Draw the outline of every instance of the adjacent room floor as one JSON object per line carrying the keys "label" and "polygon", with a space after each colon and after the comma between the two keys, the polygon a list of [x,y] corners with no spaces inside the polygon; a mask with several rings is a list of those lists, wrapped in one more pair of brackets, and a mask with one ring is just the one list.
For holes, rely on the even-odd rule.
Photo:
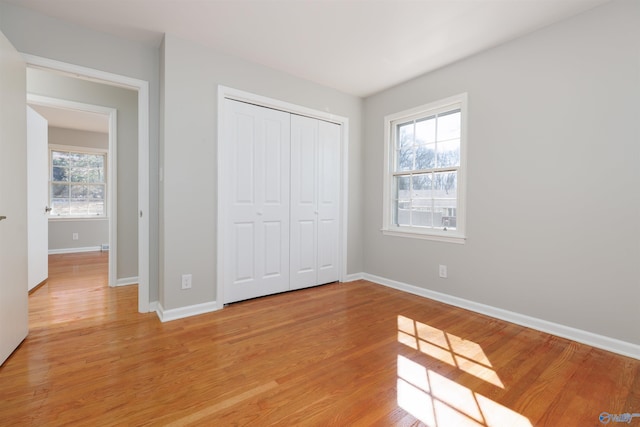
{"label": "adjacent room floor", "polygon": [[[30,296],[30,335],[0,370],[0,425],[89,425],[93,426],[188,425],[269,425],[366,426],[370,425],[487,426],[596,426],[623,414],[640,414],[640,365],[639,361],[363,281],[329,285],[237,303],[213,313],[161,324],[156,315],[137,313],[137,286],[107,288],[107,252],[50,256],[50,280]],[[640,424],[639,417],[631,419],[630,425]]]}

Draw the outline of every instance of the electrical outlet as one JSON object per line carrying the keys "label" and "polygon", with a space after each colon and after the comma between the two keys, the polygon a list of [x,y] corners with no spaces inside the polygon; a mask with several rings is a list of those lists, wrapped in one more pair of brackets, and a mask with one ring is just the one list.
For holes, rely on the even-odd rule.
{"label": "electrical outlet", "polygon": [[72,240],[78,240],[79,238],[79,234],[77,233],[73,233],[72,236]]}
{"label": "electrical outlet", "polygon": [[445,265],[440,264],[439,267],[439,277],[442,278],[447,278],[447,266]]}
{"label": "electrical outlet", "polygon": [[191,289],[192,285],[192,275],[190,274],[183,274],[182,277],[181,285],[181,289]]}

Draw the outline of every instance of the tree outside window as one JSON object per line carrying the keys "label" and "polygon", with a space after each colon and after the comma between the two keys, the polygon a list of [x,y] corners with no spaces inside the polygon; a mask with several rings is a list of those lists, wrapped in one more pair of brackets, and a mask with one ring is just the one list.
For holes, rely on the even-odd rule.
{"label": "tree outside window", "polygon": [[90,153],[77,151],[51,150],[50,163],[51,167],[50,180],[50,202],[52,207],[51,216],[66,217],[102,217],[106,216],[105,198],[106,194],[106,153]]}

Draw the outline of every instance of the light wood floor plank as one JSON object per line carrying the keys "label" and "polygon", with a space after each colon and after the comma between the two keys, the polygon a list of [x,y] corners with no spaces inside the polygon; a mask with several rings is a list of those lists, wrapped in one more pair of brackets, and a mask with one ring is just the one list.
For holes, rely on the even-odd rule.
{"label": "light wood floor plank", "polygon": [[233,304],[220,311],[162,324],[155,314],[137,314],[137,286],[110,288],[106,285],[108,253],[51,255],[49,280],[29,296],[30,334],[0,370],[0,425],[25,426],[89,425],[94,426],[280,425],[341,426],[560,426],[599,425],[599,413],[640,413],[640,361],[635,360],[364,281],[330,285]]}

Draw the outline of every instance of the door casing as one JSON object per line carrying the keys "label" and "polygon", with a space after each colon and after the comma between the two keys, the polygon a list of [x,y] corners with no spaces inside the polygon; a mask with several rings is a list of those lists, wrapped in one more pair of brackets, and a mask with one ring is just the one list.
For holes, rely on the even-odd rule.
{"label": "door casing", "polygon": [[39,68],[72,75],[78,78],[134,90],[138,92],[138,312],[145,313],[156,310],[151,306],[149,298],[149,215],[150,211],[149,194],[149,81],[142,80],[116,74],[27,54],[22,54],[24,59],[29,67]]}

